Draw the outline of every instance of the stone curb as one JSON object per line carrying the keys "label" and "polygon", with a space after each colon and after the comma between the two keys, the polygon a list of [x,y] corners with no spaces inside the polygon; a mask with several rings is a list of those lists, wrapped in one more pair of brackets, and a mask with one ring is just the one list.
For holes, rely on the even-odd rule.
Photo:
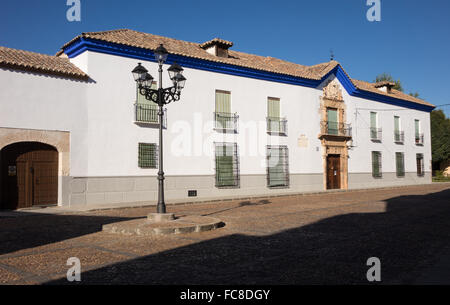
{"label": "stone curb", "polygon": [[102,227],[102,231],[115,234],[132,235],[146,236],[147,235],[162,235],[177,234],[198,233],[217,229],[222,227],[226,224],[217,218],[206,216],[187,216],[172,221],[162,222],[152,222],[142,218],[138,219],[103,225]]}

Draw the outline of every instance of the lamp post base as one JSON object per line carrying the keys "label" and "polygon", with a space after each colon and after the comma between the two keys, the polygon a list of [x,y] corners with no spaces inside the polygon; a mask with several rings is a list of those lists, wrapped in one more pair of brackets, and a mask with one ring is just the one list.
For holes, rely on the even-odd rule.
{"label": "lamp post base", "polygon": [[173,220],[175,220],[175,215],[172,213],[151,213],[147,215],[147,219],[152,222],[165,222]]}

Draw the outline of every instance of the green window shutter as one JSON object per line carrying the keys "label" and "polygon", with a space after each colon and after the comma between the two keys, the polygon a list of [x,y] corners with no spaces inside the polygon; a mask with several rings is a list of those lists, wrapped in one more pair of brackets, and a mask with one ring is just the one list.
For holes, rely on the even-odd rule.
{"label": "green window shutter", "polygon": [[397,116],[395,116],[394,119],[394,128],[395,132],[399,132],[400,130],[400,118]]}
{"label": "green window shutter", "polygon": [[153,143],[139,143],[138,152],[138,166],[141,168],[157,168],[157,145]]}
{"label": "green window shutter", "polygon": [[371,112],[370,115],[370,127],[373,128],[377,128],[377,113],[375,112]]}
{"label": "green window shutter", "polygon": [[231,113],[231,94],[228,92],[216,90],[216,112],[223,113]]}
{"label": "green window shutter", "polygon": [[280,118],[280,100],[275,98],[268,98],[268,107],[267,114],[268,112],[268,117],[275,118]]}
{"label": "green window shutter", "polygon": [[233,144],[222,143],[220,144],[216,144],[216,186],[221,187],[226,187],[237,186],[238,182],[237,152],[237,144],[233,143]]}
{"label": "green window shutter", "polygon": [[415,120],[415,133],[416,139],[419,138],[420,130],[420,122],[419,120]]}
{"label": "green window shutter", "polygon": [[370,120],[371,138],[373,139],[377,139],[377,113],[375,112],[370,112]]}
{"label": "green window shutter", "polygon": [[289,178],[288,165],[288,150],[287,146],[273,147],[269,146],[267,149],[268,167],[268,186],[270,187],[285,186],[289,186],[289,181],[288,176]]}
{"label": "green window shutter", "polygon": [[331,108],[327,109],[327,115],[328,129],[328,133],[334,135],[338,135],[338,113],[336,109],[329,109]]}

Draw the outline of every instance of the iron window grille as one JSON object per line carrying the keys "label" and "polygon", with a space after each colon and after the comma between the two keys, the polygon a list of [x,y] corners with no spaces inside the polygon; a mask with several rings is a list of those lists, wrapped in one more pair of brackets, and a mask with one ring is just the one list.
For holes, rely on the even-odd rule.
{"label": "iron window grille", "polygon": [[375,178],[382,178],[382,156],[381,152],[377,151],[373,151],[372,154],[372,176]]}
{"label": "iron window grille", "polygon": [[141,168],[147,168],[156,169],[158,166],[158,145],[157,145],[153,143],[139,143],[138,154],[138,166]]}
{"label": "iron window grille", "polygon": [[[135,121],[137,123],[152,124],[159,125],[159,119],[158,110],[159,112],[158,106],[154,106],[149,104],[137,103],[135,105],[134,103]],[[167,109],[163,109],[163,128],[166,128],[167,124]]]}
{"label": "iron window grille", "polygon": [[397,152],[396,155],[396,173],[397,177],[404,177],[405,175],[404,158],[404,154],[400,152]]}
{"label": "iron window grille", "polygon": [[404,131],[394,131],[394,140],[396,143],[403,144],[404,142]]}
{"label": "iron window grille", "polygon": [[370,137],[372,141],[381,141],[382,139],[382,128],[377,128],[371,127],[370,130]]}
{"label": "iron window grille", "polygon": [[417,174],[419,177],[423,177],[425,173],[424,170],[424,159],[423,154],[416,154],[417,173]]}
{"label": "iron window grille", "polygon": [[351,124],[342,123],[329,121],[322,121],[321,124],[321,133],[325,135],[330,135],[348,137],[352,137],[352,129]]}
{"label": "iron window grille", "polygon": [[238,123],[239,117],[236,113],[214,112],[215,130],[224,132],[228,132],[237,133],[238,129]]}
{"label": "iron window grille", "polygon": [[235,188],[240,186],[239,160],[238,151],[238,147],[237,143],[215,143],[215,155],[216,187],[223,188]]}
{"label": "iron window grille", "polygon": [[423,145],[424,143],[424,134],[422,133],[420,134],[416,134],[415,137],[415,144],[418,145]]}
{"label": "iron window grille", "polygon": [[287,135],[287,120],[286,118],[272,117],[267,117],[267,133],[270,134]]}
{"label": "iron window grille", "polygon": [[287,146],[267,146],[267,183],[268,187],[289,187],[289,155]]}

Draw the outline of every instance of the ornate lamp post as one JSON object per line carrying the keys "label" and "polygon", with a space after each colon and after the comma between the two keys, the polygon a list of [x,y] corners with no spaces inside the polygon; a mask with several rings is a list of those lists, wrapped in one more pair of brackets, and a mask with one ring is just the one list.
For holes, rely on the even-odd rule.
{"label": "ornate lamp post", "polygon": [[146,99],[155,103],[159,106],[158,114],[159,120],[159,160],[158,183],[158,194],[157,213],[164,214],[166,213],[166,209],[164,197],[164,185],[163,156],[163,106],[172,102],[180,100],[181,91],[184,87],[186,79],[182,74],[183,72],[183,68],[175,63],[168,69],[169,76],[173,83],[173,86],[166,88],[162,88],[162,67],[168,56],[168,52],[161,44],[154,52],[155,58],[159,65],[159,89],[151,89],[153,78],[143,66],[139,63],[132,72],[135,81],[137,82],[139,91]]}

